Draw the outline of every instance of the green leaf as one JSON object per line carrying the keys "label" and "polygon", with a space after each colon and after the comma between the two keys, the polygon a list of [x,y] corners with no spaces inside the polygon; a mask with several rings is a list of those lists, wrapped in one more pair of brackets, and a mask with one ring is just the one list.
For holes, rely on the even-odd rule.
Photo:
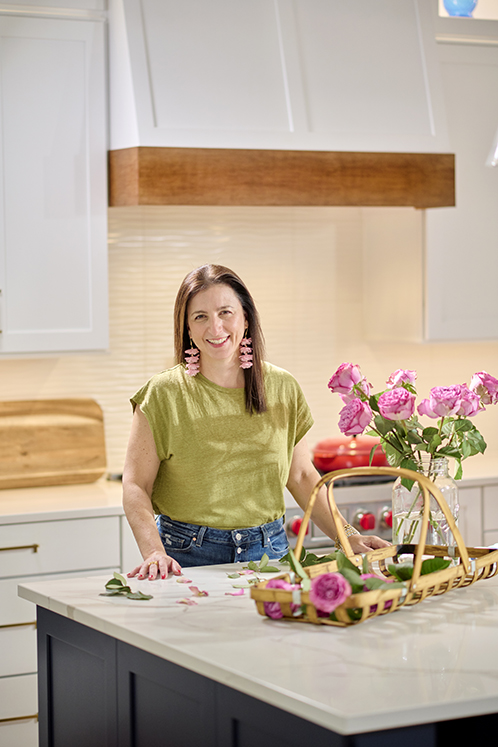
{"label": "green leaf", "polygon": [[442,440],[439,434],[436,434],[431,438],[429,446],[429,450],[431,454],[434,454],[434,452],[437,448],[437,447],[441,445],[442,441]]}
{"label": "green leaf", "polygon": [[239,572],[234,574],[227,574],[227,577],[231,579],[236,579],[240,578]]}
{"label": "green leaf", "polygon": [[475,429],[474,423],[467,419],[464,418],[454,421],[454,430],[459,432],[470,431]]}
{"label": "green leaf", "polygon": [[356,572],[348,568],[343,568],[340,572],[343,576],[349,583],[351,585],[352,593],[359,593],[363,591],[364,583],[359,572]]}
{"label": "green leaf", "polygon": [[394,430],[394,424],[393,426],[394,421],[389,421],[385,419],[379,414],[375,416],[374,421],[375,426],[381,435],[385,436],[390,433]]}
{"label": "green leaf", "polygon": [[366,556],[363,556],[362,563],[362,573],[366,574],[370,572],[369,563]]}
{"label": "green leaf", "polygon": [[278,568],[273,566],[267,565],[263,568],[259,567],[259,572],[262,573],[270,573],[279,572],[281,569]]}
{"label": "green leaf", "polygon": [[355,621],[361,619],[362,613],[363,612],[359,609],[354,608],[356,609],[347,608],[347,610],[346,611],[350,619],[350,620]]}
{"label": "green leaf", "polygon": [[293,551],[289,547],[290,564],[295,573],[300,576],[302,580],[301,584],[301,588],[305,591],[309,591],[311,587],[311,581],[303,569],[300,563],[295,557]]}
{"label": "green leaf", "polygon": [[126,585],[122,583],[122,581],[118,579],[113,578],[106,582],[105,587],[109,589],[114,588],[120,588]]}
{"label": "green leaf", "polygon": [[461,465],[461,460],[458,459],[456,460],[457,464],[457,469],[454,478],[456,480],[462,479],[463,474],[462,463]]}
{"label": "green leaf", "polygon": [[450,565],[451,561],[443,558],[436,557],[434,558],[428,558],[422,562],[421,571],[421,575],[424,575],[447,568]]}
{"label": "green leaf", "polygon": [[420,444],[425,443],[423,439],[416,431],[408,430],[406,436],[407,439],[409,443],[414,444]]}
{"label": "green leaf", "polygon": [[396,578],[400,581],[406,581],[412,578],[413,572],[413,564],[390,564],[388,567],[389,572]]}
{"label": "green leaf", "polygon": [[140,591],[135,591],[137,592],[130,592],[126,595],[128,599],[139,600],[148,600],[153,598],[152,595],[147,595]]}
{"label": "green leaf", "polygon": [[104,592],[103,592],[98,595],[107,596],[125,596],[126,592],[127,587],[120,587],[119,589],[111,590]]}
{"label": "green leaf", "polygon": [[387,582],[380,578],[375,578],[371,577],[369,578],[363,579],[363,584],[370,590],[375,590],[381,588],[388,587],[392,588],[392,583]]}
{"label": "green leaf", "polygon": [[260,570],[258,565],[255,561],[249,561],[248,564],[248,569],[256,571]]}
{"label": "green leaf", "polygon": [[380,394],[381,393],[377,394],[371,395],[368,401],[370,406],[373,411],[378,413],[379,412],[378,401]]}
{"label": "green leaf", "polygon": [[434,427],[428,427],[422,430],[422,436],[429,442],[432,437],[438,433],[438,429]]}
{"label": "green leaf", "polygon": [[338,551],[336,554],[337,567],[340,572],[345,569],[349,569],[352,570],[358,574],[360,574],[360,572],[356,565],[351,562],[346,556],[343,552]]}
{"label": "green leaf", "polygon": [[120,573],[116,572],[114,572],[113,575],[114,579],[121,582],[123,586],[126,586],[127,585],[127,581]]}
{"label": "green leaf", "polygon": [[264,553],[260,560],[259,569],[261,572],[266,567],[269,561],[269,556],[265,553]]}

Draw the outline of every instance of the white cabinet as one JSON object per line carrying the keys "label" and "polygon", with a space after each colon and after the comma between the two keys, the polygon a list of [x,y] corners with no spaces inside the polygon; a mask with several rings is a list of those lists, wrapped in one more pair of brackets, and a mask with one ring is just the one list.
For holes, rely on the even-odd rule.
{"label": "white cabinet", "polygon": [[30,521],[0,524],[0,657],[0,744],[4,747],[37,747],[36,637],[35,607],[17,596],[17,585],[28,580],[41,580],[48,575],[52,578],[83,575],[110,574],[121,567],[122,516],[94,516],[93,517],[53,521]]}
{"label": "white cabinet", "polygon": [[433,26],[433,0],[238,0],[110,0],[110,52],[111,150],[141,146],[397,152],[448,152],[448,144]]}
{"label": "white cabinet", "polygon": [[92,13],[73,11],[77,20],[68,20],[69,11],[59,13],[51,8],[52,17],[42,17],[50,9],[30,10],[23,4],[21,16],[0,11],[0,173],[0,353],[31,353],[55,351],[106,349],[108,341],[106,136],[105,20],[93,20]]}
{"label": "white cabinet", "polygon": [[498,273],[498,169],[485,166],[498,125],[498,32],[497,23],[489,22],[489,32],[494,34],[495,45],[479,43],[456,43],[439,45],[451,147],[456,155],[456,207],[426,210],[426,340],[479,340],[498,339],[498,296],[496,289]]}

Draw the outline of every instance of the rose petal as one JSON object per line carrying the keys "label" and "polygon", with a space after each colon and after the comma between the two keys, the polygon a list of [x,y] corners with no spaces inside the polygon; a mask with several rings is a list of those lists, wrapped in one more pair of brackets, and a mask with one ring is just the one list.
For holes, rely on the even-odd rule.
{"label": "rose petal", "polygon": [[208,592],[199,590],[199,588],[195,586],[190,586],[189,589],[194,595],[195,596],[201,597],[208,596]]}
{"label": "rose petal", "polygon": [[244,589],[238,589],[238,590],[231,592],[225,592],[225,595],[238,596],[244,595]]}
{"label": "rose petal", "polygon": [[198,603],[193,599],[181,598],[183,599],[177,600],[176,599],[176,603],[180,604],[184,604],[190,606],[197,605]]}
{"label": "rose petal", "polygon": [[179,583],[192,583],[192,580],[182,576],[182,577],[176,579],[176,582]]}

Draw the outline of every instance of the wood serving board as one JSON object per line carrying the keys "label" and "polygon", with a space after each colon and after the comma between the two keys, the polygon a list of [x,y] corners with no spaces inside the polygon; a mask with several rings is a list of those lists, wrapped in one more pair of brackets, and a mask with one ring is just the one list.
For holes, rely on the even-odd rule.
{"label": "wood serving board", "polygon": [[103,413],[98,403],[91,399],[67,399],[11,401],[0,402],[0,489],[23,487],[86,483],[93,482],[104,474],[106,465]]}

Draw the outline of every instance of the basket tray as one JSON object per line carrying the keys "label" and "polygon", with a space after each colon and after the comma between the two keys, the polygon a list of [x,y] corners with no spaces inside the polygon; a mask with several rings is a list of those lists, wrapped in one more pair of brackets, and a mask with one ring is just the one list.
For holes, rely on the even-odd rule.
{"label": "basket tray", "polygon": [[[322,486],[328,484],[327,491],[328,503],[337,527],[339,540],[348,559],[356,566],[361,566],[365,559],[369,566],[378,568],[380,578],[398,581],[388,570],[388,565],[396,564],[400,556],[413,555],[414,565],[412,578],[401,587],[379,589],[352,594],[340,605],[335,608],[333,616],[321,616],[311,602],[308,591],[267,588],[266,580],[251,587],[251,598],[255,600],[258,612],[266,617],[265,603],[279,603],[283,618],[294,621],[343,627],[356,624],[380,615],[390,614],[402,607],[417,604],[429,597],[443,594],[454,589],[466,587],[480,580],[493,577],[498,571],[498,549],[466,547],[451,513],[438,488],[426,477],[410,470],[381,467],[365,467],[328,473],[321,478],[311,494],[296,542],[295,555],[299,559],[307,527],[315,501]],[[355,555],[346,536],[333,495],[333,482],[363,474],[389,474],[406,478],[418,482],[424,498],[424,511],[420,543],[416,545],[402,545],[385,547],[360,555]],[[431,496],[437,501],[447,520],[456,542],[456,547],[425,545]],[[420,572],[424,558],[453,558],[455,565],[422,576]],[[337,560],[303,568],[309,579],[327,573],[334,573],[338,571]],[[294,573],[287,573],[278,577],[292,584],[296,583]]]}

